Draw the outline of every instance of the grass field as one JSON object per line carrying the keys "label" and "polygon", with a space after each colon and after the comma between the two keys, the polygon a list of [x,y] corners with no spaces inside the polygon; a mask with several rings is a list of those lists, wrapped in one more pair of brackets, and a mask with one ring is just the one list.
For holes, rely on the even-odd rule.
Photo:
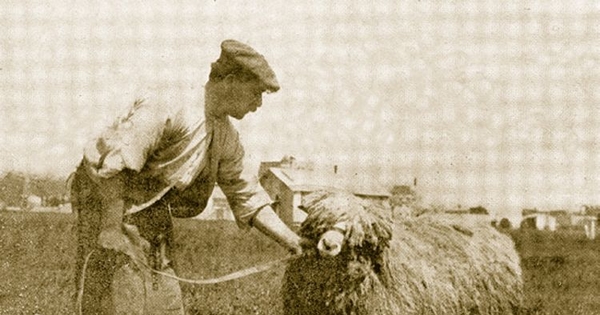
{"label": "grass field", "polygon": [[[0,314],[69,314],[72,309],[73,283],[73,261],[75,253],[75,238],[72,229],[75,216],[70,214],[0,212]],[[523,314],[600,314],[600,240],[590,241],[585,239],[582,231],[563,231],[555,233],[535,231],[510,231],[521,257],[524,271],[526,298]],[[240,230],[231,222],[213,222],[190,220],[177,220],[176,225],[176,258],[179,275],[190,278],[204,278],[213,277],[283,257],[287,253],[269,239],[253,230],[246,232]],[[202,286],[182,284],[188,314],[281,314],[281,304],[277,296],[283,271],[281,267],[242,279],[215,285]]]}
{"label": "grass field", "polygon": [[508,232],[515,240],[516,247],[521,257],[521,262],[525,284],[526,308],[524,314],[600,314],[600,238],[592,241],[585,238],[584,231],[580,230],[560,230],[556,232],[529,230],[523,231],[517,230]]}

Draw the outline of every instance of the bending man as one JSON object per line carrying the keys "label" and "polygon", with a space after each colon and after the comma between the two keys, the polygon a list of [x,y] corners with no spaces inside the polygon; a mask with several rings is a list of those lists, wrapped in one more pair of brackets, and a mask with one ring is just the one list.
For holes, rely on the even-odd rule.
{"label": "bending man", "polygon": [[157,88],[141,95],[134,101],[128,114],[120,118],[85,148],[82,161],[75,173],[71,188],[72,204],[78,216],[77,284],[79,293],[81,288],[82,270],[86,265],[82,304],[82,314],[184,314],[181,291],[177,282],[166,277],[152,275],[151,280],[135,264],[140,261],[162,271],[172,273],[170,248],[173,241],[172,217],[194,217],[204,209],[216,183],[224,192],[240,228],[255,227],[295,253],[301,252],[299,237],[284,224],[270,207],[271,201],[254,176],[247,176],[244,167],[244,152],[238,134],[228,118],[241,119],[261,106],[263,92],[276,92],[279,88],[276,77],[264,57],[245,44],[232,40],[227,40],[221,43],[221,55],[213,64],[203,95],[190,89]]}

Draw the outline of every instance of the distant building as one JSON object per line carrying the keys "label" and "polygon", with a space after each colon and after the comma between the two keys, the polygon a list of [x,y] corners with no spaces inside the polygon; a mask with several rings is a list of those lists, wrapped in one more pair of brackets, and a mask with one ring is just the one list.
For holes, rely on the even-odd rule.
{"label": "distant building", "polygon": [[596,235],[596,231],[598,223],[598,217],[593,215],[579,214],[572,214],[570,220],[571,226],[581,228],[583,227],[587,237],[591,239],[595,239]]}
{"label": "distant building", "polygon": [[586,222],[585,220],[584,229],[587,238],[594,240],[596,237],[596,230],[598,219],[595,217],[590,216],[588,220]]}
{"label": "distant building", "polygon": [[[403,184],[394,184],[390,190],[390,205],[392,209],[392,217],[409,217],[415,215],[415,211],[421,201],[417,191],[417,179],[415,178],[410,179],[404,176],[403,178],[396,179]],[[412,185],[404,184],[412,181]]]}
{"label": "distant building", "polygon": [[530,209],[522,209],[522,220],[520,226],[522,228],[534,228],[540,230],[546,230],[555,231],[559,227],[567,227],[571,225],[569,212],[565,210],[546,210],[542,211],[535,208]]}
{"label": "distant building", "polygon": [[584,215],[590,216],[594,216],[598,219],[596,220],[600,220],[600,206],[598,205],[583,205],[580,210],[580,213]]}
{"label": "distant building", "polygon": [[298,161],[295,157],[285,155],[281,160],[277,161],[265,161],[261,162],[259,169],[258,177],[261,178],[268,172],[270,168],[278,168],[293,169],[314,170],[314,165],[312,162],[302,161]]}
{"label": "distant building", "polygon": [[523,217],[538,213],[541,211],[536,208],[525,208],[521,210],[521,212]]}
{"label": "distant building", "polygon": [[538,212],[536,213],[532,213],[522,217],[524,218],[521,223],[521,228],[534,228],[538,230],[546,230],[555,231],[557,227],[557,222],[556,217],[549,213]]}
{"label": "distant building", "polygon": [[66,180],[61,178],[56,178],[48,176],[37,176],[25,173],[15,172],[8,172],[0,178],[0,198],[6,205],[6,207],[17,207],[23,209],[30,209],[40,207],[56,207],[69,202]]}
{"label": "distant building", "polygon": [[352,192],[356,196],[384,204],[389,203],[390,194],[386,188],[365,175],[369,174],[344,173],[338,167],[334,166],[329,172],[325,171],[317,171],[313,169],[301,169],[290,167],[275,167],[263,168],[262,175],[260,178],[260,182],[270,196],[275,201],[274,210],[285,223],[290,225],[300,223],[305,219],[306,215],[299,207],[302,203],[306,195],[319,190],[344,190]]}
{"label": "distant building", "polygon": [[414,186],[406,185],[394,185],[390,191],[391,196],[389,201],[394,209],[398,208],[398,212],[403,212],[413,207],[418,200],[418,198]]}

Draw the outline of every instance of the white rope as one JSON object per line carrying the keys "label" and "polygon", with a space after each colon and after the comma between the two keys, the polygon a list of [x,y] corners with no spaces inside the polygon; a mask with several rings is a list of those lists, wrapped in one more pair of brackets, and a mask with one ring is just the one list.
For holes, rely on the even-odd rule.
{"label": "white rope", "polygon": [[206,279],[192,279],[184,278],[180,277],[151,268],[147,265],[143,264],[148,269],[157,274],[186,283],[203,285],[212,284],[216,284],[233,280],[245,277],[254,274],[269,270],[297,256],[290,256],[263,264],[255,266],[241,270],[219,277],[212,278]]}
{"label": "white rope", "polygon": [[84,314],[82,312],[82,303],[84,290],[85,280],[85,275],[88,262],[91,256],[94,252],[94,250],[92,250],[86,257],[83,264],[81,273],[79,290],[78,292],[76,305],[77,305],[78,312],[80,315]]}
{"label": "white rope", "polygon": [[[263,264],[237,271],[220,277],[205,279],[192,279],[184,278],[161,271],[152,268],[146,264],[138,260],[133,261],[138,264],[157,274],[186,283],[202,285],[212,284],[216,284],[242,278],[254,274],[269,270],[291,259],[299,257],[298,254],[286,257]],[[82,304],[84,289],[86,271],[88,262],[91,256],[95,252],[92,250],[86,257],[82,269],[80,281],[80,286],[77,298],[77,306],[79,314],[83,315],[82,310]]]}

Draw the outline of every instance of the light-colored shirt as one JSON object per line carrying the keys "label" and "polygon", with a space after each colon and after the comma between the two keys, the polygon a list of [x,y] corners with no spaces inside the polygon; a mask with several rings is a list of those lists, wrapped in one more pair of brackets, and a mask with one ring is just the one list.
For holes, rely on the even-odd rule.
{"label": "light-colored shirt", "polygon": [[268,195],[260,185],[255,174],[249,174],[244,164],[244,150],[237,131],[227,117],[211,117],[204,114],[204,94],[189,88],[150,89],[138,97],[127,114],[120,118],[84,149],[84,164],[89,175],[93,178],[109,178],[119,173],[126,172],[127,186],[124,196],[126,206],[125,213],[130,214],[140,211],[160,200],[168,202],[179,215],[188,217],[198,214],[203,210],[217,182],[224,193],[240,227],[245,227],[258,209],[272,202]]}

